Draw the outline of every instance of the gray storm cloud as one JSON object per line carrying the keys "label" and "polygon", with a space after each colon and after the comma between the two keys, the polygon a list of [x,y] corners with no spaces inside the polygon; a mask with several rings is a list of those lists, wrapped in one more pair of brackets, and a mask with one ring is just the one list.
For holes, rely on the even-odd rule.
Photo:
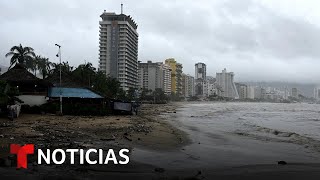
{"label": "gray storm cloud", "polygon": [[[320,52],[320,42],[319,25],[305,17],[294,14],[283,13],[278,9],[253,0],[239,0],[195,1],[169,0],[153,1],[148,0],[136,1],[122,1],[125,5],[125,13],[131,15],[138,24],[139,40],[139,60],[144,61],[148,60],[161,61],[173,56],[184,65],[184,72],[194,75],[194,63],[201,61],[207,63],[208,75],[213,75],[224,68],[235,72],[237,81],[272,81],[276,80],[309,83],[319,83],[320,75],[318,71]],[[41,1],[5,0],[0,2],[0,64],[8,65],[10,60],[4,57],[11,46],[21,43],[24,45],[33,47],[37,53],[49,57],[53,62],[57,61],[55,55],[57,51],[53,44],[58,43],[62,45],[63,59],[75,66],[88,60],[97,66],[98,58],[99,16],[104,10],[119,12],[120,6],[119,1],[91,1],[71,0]]]}

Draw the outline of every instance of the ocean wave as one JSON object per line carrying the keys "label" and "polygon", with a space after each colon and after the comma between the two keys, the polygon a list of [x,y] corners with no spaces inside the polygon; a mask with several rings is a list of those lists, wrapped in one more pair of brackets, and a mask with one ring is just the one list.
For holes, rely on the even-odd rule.
{"label": "ocean wave", "polygon": [[320,152],[320,141],[315,139],[314,138],[299,134],[295,132],[289,132],[272,129],[266,127],[262,127],[257,125],[252,125],[251,123],[251,126],[256,126],[255,131],[250,132],[241,130],[236,130],[234,133],[241,136],[244,136],[252,138],[259,140],[265,141],[280,142],[291,143],[303,146],[306,148],[310,148],[318,152]]}
{"label": "ocean wave", "polygon": [[305,120],[317,122],[320,121],[320,119],[318,118],[310,118]]}

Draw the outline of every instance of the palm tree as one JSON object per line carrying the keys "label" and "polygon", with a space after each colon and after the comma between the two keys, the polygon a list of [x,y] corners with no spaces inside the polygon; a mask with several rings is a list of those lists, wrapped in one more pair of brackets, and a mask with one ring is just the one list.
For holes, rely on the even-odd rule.
{"label": "palm tree", "polygon": [[[61,71],[64,73],[71,74],[73,70],[74,67],[69,65],[68,61],[66,62],[62,62],[61,65]],[[52,69],[49,72],[49,74],[59,73],[60,69],[60,63],[51,63],[51,65]]]}
{"label": "palm tree", "polygon": [[44,79],[49,73],[51,69],[51,67],[54,65],[48,60],[50,59],[43,57],[39,56],[38,55],[36,59],[37,63],[37,68],[42,76],[43,78]]}
{"label": "palm tree", "polygon": [[32,62],[27,63],[26,65],[27,69],[29,69],[34,72],[35,77],[37,74],[37,70],[39,70],[39,65],[41,61],[41,58],[43,58],[39,55],[35,55],[35,56],[32,61]]}
{"label": "palm tree", "polygon": [[92,81],[92,79],[96,72],[95,73],[96,68],[93,67],[92,63],[88,62],[90,63],[82,64],[81,64],[72,72],[74,77],[75,77],[81,80],[83,84],[89,87],[91,87]]}
{"label": "palm tree", "polygon": [[18,64],[17,63],[26,65],[29,70],[33,65],[33,59],[35,56],[34,49],[30,47],[24,47],[20,44],[19,46],[13,46],[10,50],[5,56],[6,57],[12,56],[11,57],[10,61],[10,65],[9,70],[14,64]]}

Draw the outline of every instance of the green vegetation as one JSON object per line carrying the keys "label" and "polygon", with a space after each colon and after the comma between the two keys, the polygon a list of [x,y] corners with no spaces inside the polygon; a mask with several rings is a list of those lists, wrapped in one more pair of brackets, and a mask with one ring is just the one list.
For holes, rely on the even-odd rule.
{"label": "green vegetation", "polygon": [[3,81],[0,81],[0,115],[7,113],[7,105],[12,104],[13,104],[14,100],[18,100],[13,96],[18,95],[18,91],[17,89],[12,87],[7,83]]}
{"label": "green vegetation", "polygon": [[6,82],[0,81],[0,108],[6,105],[8,101],[8,97],[7,92],[8,86]]}
{"label": "green vegetation", "polygon": [[51,68],[53,65],[54,64],[50,62],[48,58],[37,55],[35,59],[35,63],[36,67],[35,65],[36,68],[34,68],[36,74],[37,69],[39,71],[42,76],[43,79],[47,77],[49,75]]}
{"label": "green vegetation", "polygon": [[180,101],[184,98],[182,97],[176,93],[174,92],[172,92],[170,98],[171,101]]}
{"label": "green vegetation", "polygon": [[159,104],[167,103],[170,99],[170,97],[166,95],[164,91],[160,88],[158,88],[154,91],[146,89],[142,89],[140,92],[139,101],[144,102],[154,103]]}

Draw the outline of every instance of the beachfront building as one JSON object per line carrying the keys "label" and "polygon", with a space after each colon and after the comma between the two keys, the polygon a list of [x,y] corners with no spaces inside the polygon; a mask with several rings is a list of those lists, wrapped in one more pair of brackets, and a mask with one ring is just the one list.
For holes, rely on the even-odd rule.
{"label": "beachfront building", "polygon": [[293,98],[298,98],[298,89],[296,88],[292,88],[291,95]]}
{"label": "beachfront building", "polygon": [[314,97],[318,102],[320,99],[320,87],[316,87],[315,89],[314,87]]}
{"label": "beachfront building", "polygon": [[176,65],[176,82],[177,80],[176,89],[177,87],[176,92],[176,94],[180,96],[182,96],[182,72],[183,74],[182,69],[183,68],[182,64],[178,63]]}
{"label": "beachfront building", "polygon": [[206,96],[210,96],[217,95],[216,86],[216,78],[215,78],[211,76],[207,76],[206,79],[206,89],[207,91]]}
{"label": "beachfront building", "polygon": [[175,93],[177,95],[182,96],[182,64],[175,62],[177,61],[173,58],[170,58],[165,60],[165,64],[169,65],[171,69],[171,92]]}
{"label": "beachfront building", "polygon": [[206,64],[204,63],[198,62],[200,63],[196,63],[195,66],[195,79],[197,80],[199,79],[206,80],[207,75],[206,72]]}
{"label": "beachfront building", "polygon": [[284,99],[287,100],[289,96],[290,92],[289,94],[288,88],[286,85],[284,88]]}
{"label": "beachfront building", "polygon": [[238,92],[239,96],[239,99],[246,99],[248,98],[248,94],[249,90],[250,87],[244,84],[238,83],[234,83],[236,84],[236,88]]}
{"label": "beachfront building", "polygon": [[247,84],[235,83],[236,84],[236,88],[238,92],[239,98],[240,99],[254,99],[254,87],[246,85]]}
{"label": "beachfront building", "polygon": [[161,66],[163,79],[163,91],[166,93],[164,94],[170,95],[171,93],[171,68],[170,66],[166,64],[162,64]]}
{"label": "beachfront building", "polygon": [[265,87],[256,87],[254,90],[254,95],[255,99],[263,99],[265,94],[267,93],[267,91]]}
{"label": "beachfront building", "polygon": [[194,96],[194,77],[190,75],[184,74],[182,74],[182,95],[186,98],[188,98]]}
{"label": "beachfront building", "polygon": [[146,89],[154,91],[155,89],[159,88],[163,89],[163,72],[162,67],[163,63],[161,62],[157,62],[153,63],[152,61],[148,61],[145,63],[139,63],[138,66],[138,80],[139,88],[142,89]]}
{"label": "beachfront building", "polygon": [[253,86],[247,86],[247,93],[246,93],[247,95],[247,99],[256,99],[256,93],[258,92],[258,88]]}
{"label": "beachfront building", "polygon": [[138,83],[137,71],[138,69],[138,40],[137,25],[131,16],[126,15],[122,13],[121,14],[117,14],[113,12],[108,12],[104,11],[101,15],[102,21],[100,21],[99,55],[99,70],[112,77],[117,79],[120,83],[120,85],[124,90],[128,90],[130,88],[136,88]]}
{"label": "beachfront building", "polygon": [[200,96],[204,97],[207,96],[208,93],[206,92],[208,91],[206,79],[206,64],[200,62],[195,64],[195,94],[196,96]]}
{"label": "beachfront building", "polygon": [[219,87],[218,94],[220,96],[228,98],[238,99],[239,97],[234,81],[234,73],[232,72],[227,72],[225,68],[221,73],[216,73],[216,78],[217,86]]}

